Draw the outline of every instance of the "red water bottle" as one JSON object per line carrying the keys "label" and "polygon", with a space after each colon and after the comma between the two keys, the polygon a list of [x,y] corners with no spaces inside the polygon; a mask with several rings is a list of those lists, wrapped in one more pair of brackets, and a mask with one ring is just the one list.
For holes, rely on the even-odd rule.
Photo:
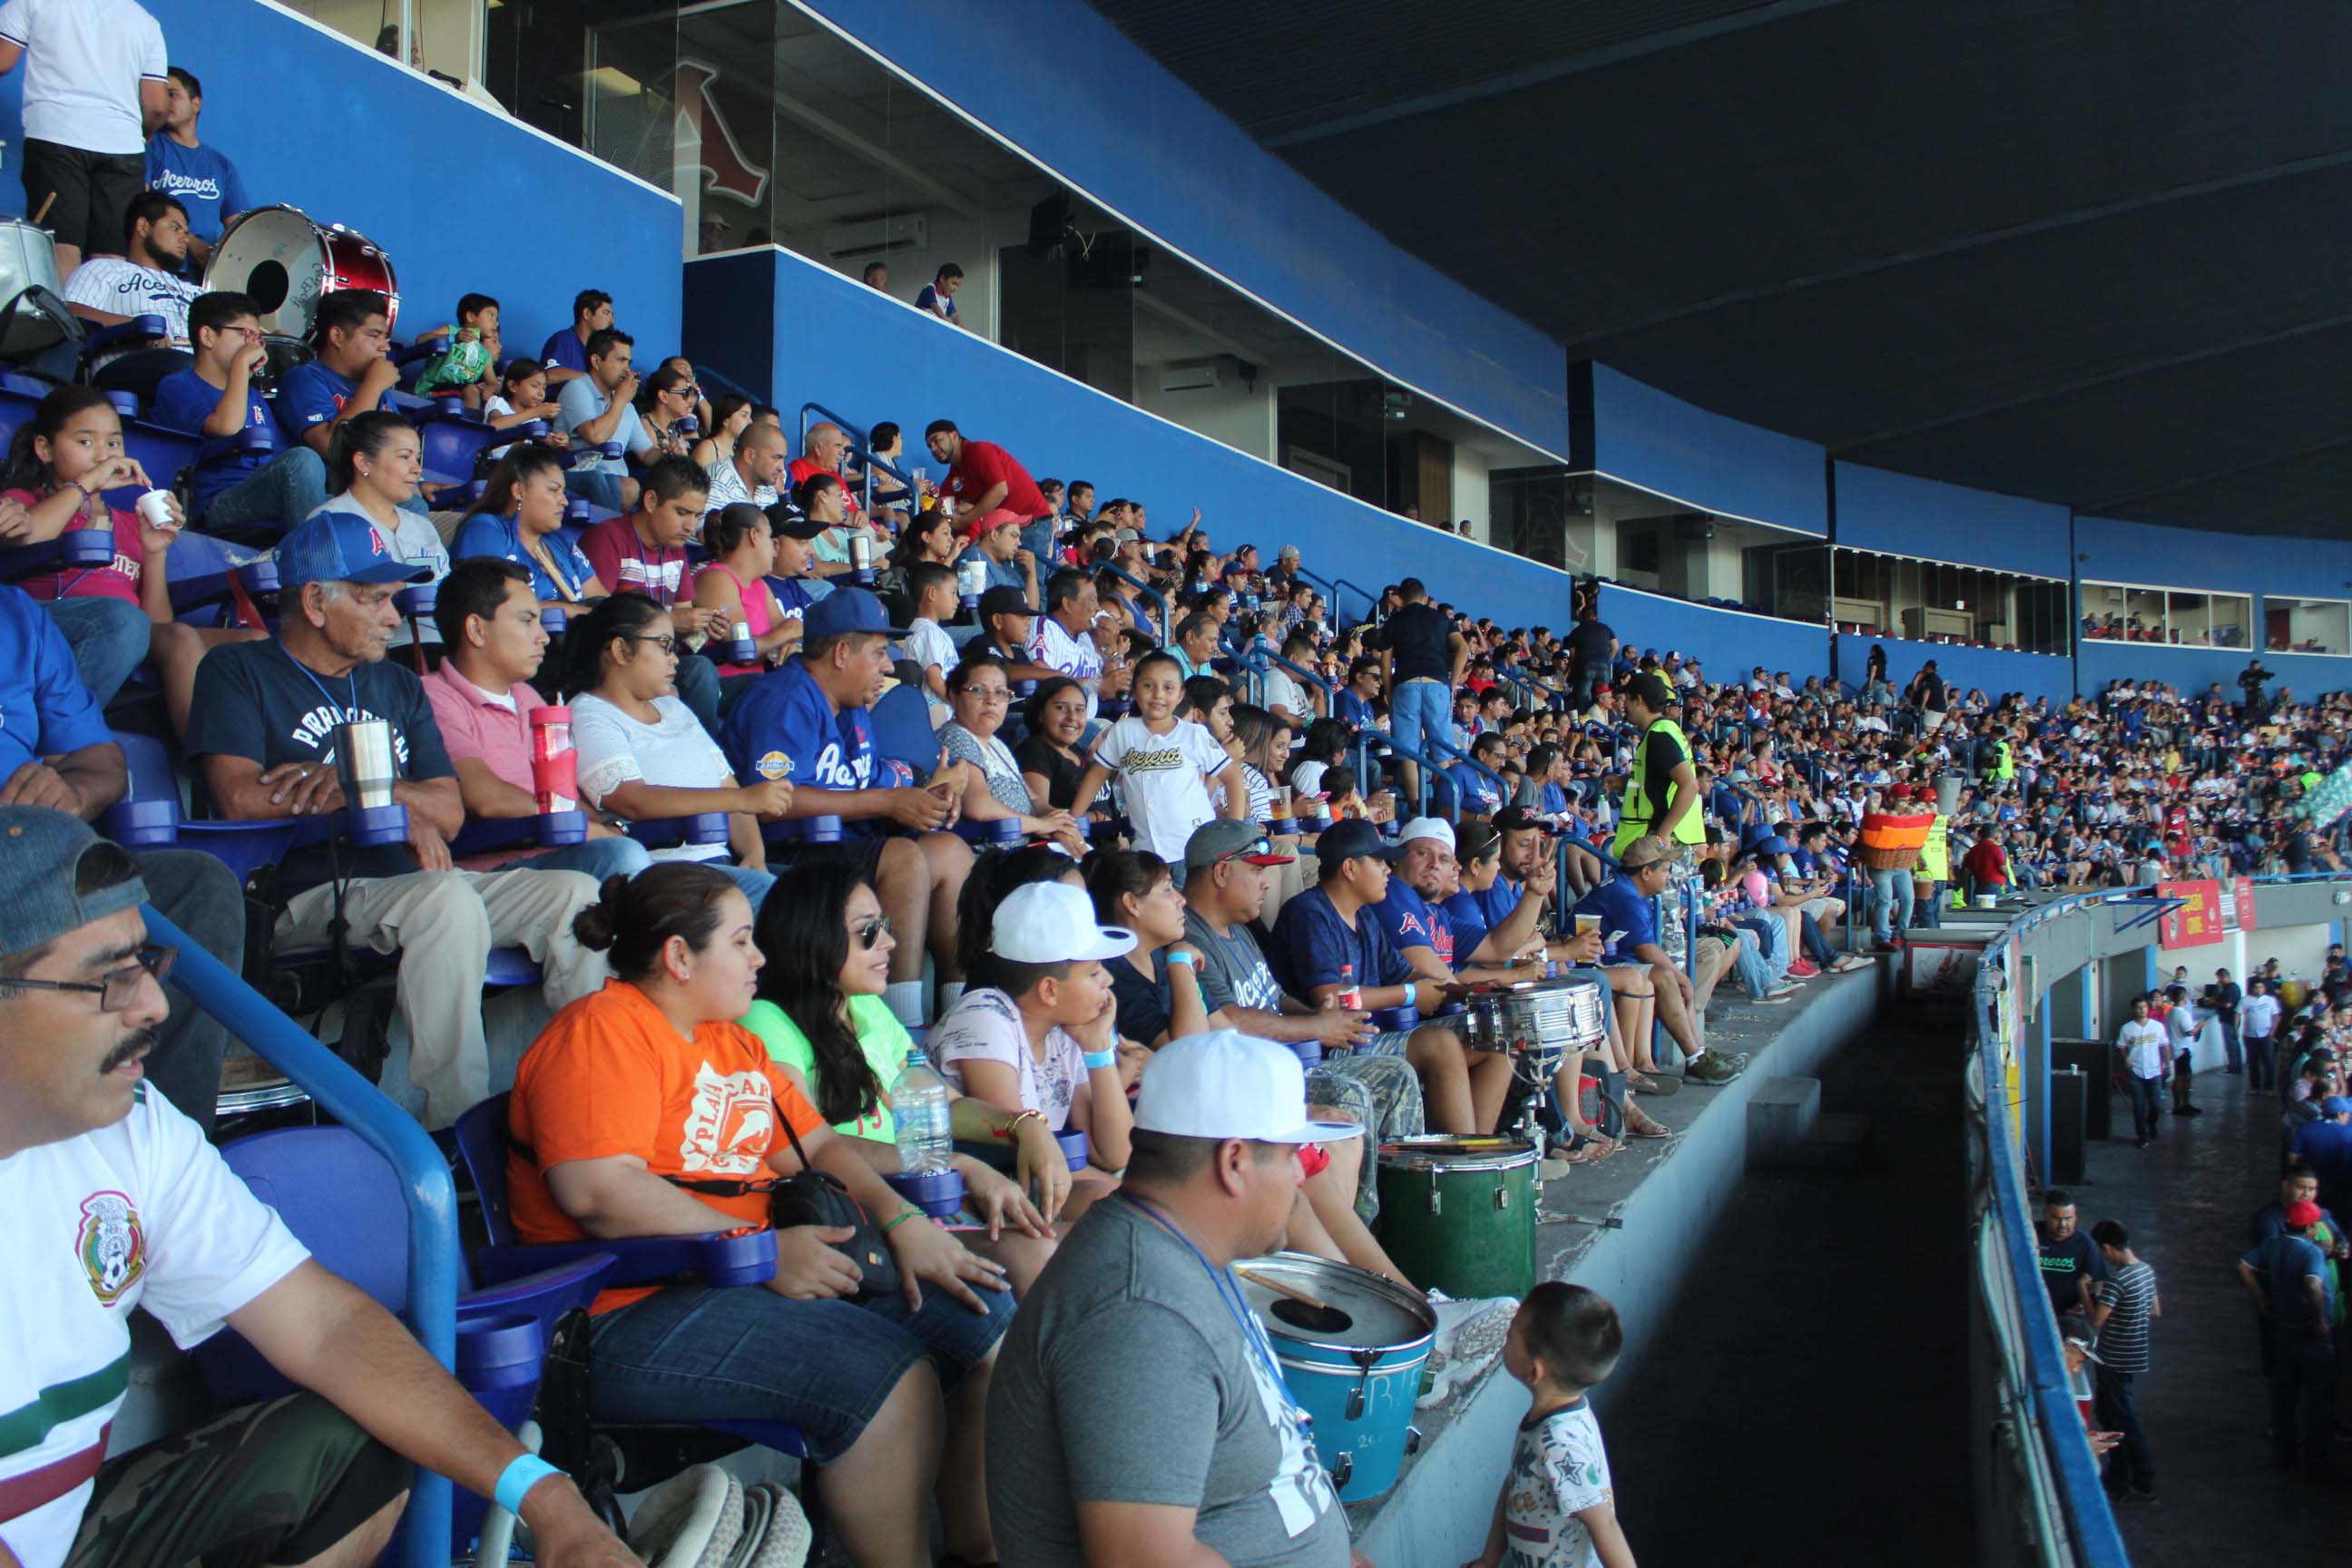
{"label": "red water bottle", "polygon": [[1340,970],[1339,987],[1335,999],[1338,1007],[1344,1011],[1360,1011],[1363,1009],[1362,993],[1356,981],[1354,966],[1350,963],[1343,963]]}
{"label": "red water bottle", "polygon": [[542,816],[578,810],[575,754],[572,732],[572,717],[568,706],[532,708],[528,716],[531,732],[531,768],[538,812]]}

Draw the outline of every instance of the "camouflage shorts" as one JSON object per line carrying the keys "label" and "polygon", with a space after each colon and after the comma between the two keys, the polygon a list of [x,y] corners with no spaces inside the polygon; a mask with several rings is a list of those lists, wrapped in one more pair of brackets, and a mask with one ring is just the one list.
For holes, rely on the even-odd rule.
{"label": "camouflage shorts", "polygon": [[1425,1131],[1423,1097],[1415,1071],[1402,1055],[1381,1056],[1349,1055],[1328,1058],[1307,1076],[1309,1104],[1334,1108],[1366,1128],[1366,1144],[1354,1205],[1360,1216],[1369,1224],[1378,1214],[1377,1151],[1379,1143],[1422,1135]]}
{"label": "camouflage shorts", "polygon": [[206,1568],[257,1568],[267,1563],[306,1563],[357,1530],[408,1485],[408,1467],[318,1394],[301,1394],[236,1409],[207,1425],[153,1443],[108,1462],[100,1471],[66,1568],[179,1568],[201,1561]]}

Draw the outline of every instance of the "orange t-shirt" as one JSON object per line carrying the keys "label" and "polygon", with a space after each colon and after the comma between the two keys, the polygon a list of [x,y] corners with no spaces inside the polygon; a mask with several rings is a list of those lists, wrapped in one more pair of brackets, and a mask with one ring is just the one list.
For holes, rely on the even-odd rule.
{"label": "orange t-shirt", "polygon": [[[759,1038],[731,1020],[703,1023],[689,1044],[639,987],[616,979],[559,1012],[520,1060],[509,1110],[509,1132],[519,1150],[509,1157],[509,1198],[515,1234],[525,1245],[585,1240],[588,1236],[554,1201],[541,1171],[569,1161],[635,1154],[656,1176],[752,1181],[770,1173],[766,1161],[772,1144],[784,1142],[776,1119],[779,1109],[803,1137],[824,1127],[823,1117],[770,1058]],[[764,1193],[729,1197],[695,1194],[699,1201],[745,1225],[766,1226],[769,1200]],[[592,1310],[604,1312],[650,1295],[657,1287],[629,1287],[602,1291]]]}

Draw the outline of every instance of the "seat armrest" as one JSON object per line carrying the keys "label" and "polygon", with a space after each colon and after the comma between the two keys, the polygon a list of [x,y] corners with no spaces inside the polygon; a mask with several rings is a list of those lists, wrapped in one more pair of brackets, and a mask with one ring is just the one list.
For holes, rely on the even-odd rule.
{"label": "seat armrest", "polygon": [[532,1273],[572,1265],[584,1258],[601,1254],[612,1258],[614,1266],[604,1281],[606,1288],[684,1279],[719,1288],[764,1283],[773,1276],[778,1251],[772,1229],[742,1227],[734,1230],[686,1237],[602,1239],[574,1243],[488,1247],[475,1256],[476,1276],[487,1283],[503,1283]]}

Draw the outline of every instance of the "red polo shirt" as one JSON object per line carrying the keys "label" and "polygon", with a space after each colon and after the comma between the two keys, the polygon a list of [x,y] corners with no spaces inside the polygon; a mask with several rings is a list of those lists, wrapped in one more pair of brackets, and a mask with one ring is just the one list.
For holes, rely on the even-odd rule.
{"label": "red polo shirt", "polygon": [[962,444],[961,459],[942,484],[942,490],[956,500],[960,510],[1002,481],[1008,489],[999,506],[1027,521],[1048,515],[1051,510],[1027,470],[1007,450],[992,443],[966,439]]}

